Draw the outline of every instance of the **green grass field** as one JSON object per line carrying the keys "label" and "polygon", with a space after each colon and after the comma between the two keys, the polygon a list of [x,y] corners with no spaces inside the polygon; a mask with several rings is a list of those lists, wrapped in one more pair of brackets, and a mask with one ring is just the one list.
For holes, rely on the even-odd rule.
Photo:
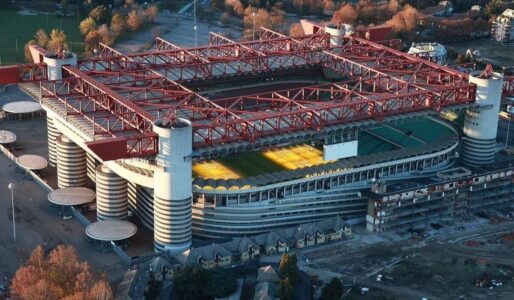
{"label": "green grass field", "polygon": [[[73,16],[65,18],[61,18],[51,15],[21,15],[16,10],[10,9],[0,9],[0,52],[1,64],[5,65],[10,64],[24,62],[24,46],[28,41],[32,39],[36,31],[41,28],[45,29],[48,35],[53,28],[62,29],[66,33],[71,50],[79,54],[83,52],[83,39],[79,30],[77,16]],[[16,51],[16,39],[18,48]]]}
{"label": "green grass field", "polygon": [[[398,148],[392,142],[406,148],[417,148],[424,147],[426,143],[431,143],[443,138],[452,137],[456,134],[446,126],[427,118],[416,118],[418,119],[403,120],[385,127],[377,127],[371,130],[374,135],[362,130],[359,134],[358,155],[362,156],[392,151]],[[253,152],[247,152],[232,156],[217,159],[213,161],[232,172],[242,177],[247,177],[293,169],[289,166],[288,162],[299,167],[303,167],[302,162],[298,160],[298,154],[280,152],[280,149],[274,149],[278,156],[267,156],[266,152],[257,151]],[[202,175],[194,171],[194,177],[212,178],[216,179],[223,178],[228,175],[228,171],[213,170],[216,166],[207,165],[202,167]],[[306,160],[314,159],[312,165],[315,165],[314,161],[321,153],[309,156],[298,153]],[[231,173],[232,178],[238,178]],[[220,172],[226,172],[219,176]]]}
{"label": "green grass field", "polygon": [[240,174],[244,177],[253,176],[285,170],[283,167],[270,160],[264,156],[262,152],[245,152],[247,153],[242,153],[234,157],[229,157],[218,159],[222,164],[226,166]]}

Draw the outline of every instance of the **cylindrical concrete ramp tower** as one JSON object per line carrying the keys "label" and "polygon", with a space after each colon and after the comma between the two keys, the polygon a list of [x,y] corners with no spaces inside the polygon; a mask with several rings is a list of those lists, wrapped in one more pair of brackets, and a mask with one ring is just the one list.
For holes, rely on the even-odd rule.
{"label": "cylindrical concrete ramp tower", "polygon": [[81,187],[86,185],[86,174],[87,170],[86,165],[86,152],[64,135],[60,135],[57,139],[57,164],[58,186],[59,188],[74,187]]}
{"label": "cylindrical concrete ramp tower", "polygon": [[73,53],[67,52],[60,54],[51,52],[46,54],[43,58],[43,62],[47,64],[47,74],[49,80],[58,80],[62,79],[62,66],[68,65],[77,66],[77,56]]}
{"label": "cylindrical concrete ramp tower", "polygon": [[47,117],[47,134],[48,140],[49,164],[54,167],[56,167],[57,163],[56,144],[56,140],[61,133],[58,131],[54,124],[54,119],[50,118],[52,117]]}
{"label": "cylindrical concrete ramp tower", "polygon": [[341,46],[343,41],[343,38],[345,34],[345,28],[343,27],[338,26],[334,24],[327,24],[325,28],[325,32],[329,34],[330,34],[330,45],[333,46]]}
{"label": "cylindrical concrete ramp tower", "polygon": [[190,248],[192,235],[192,164],[191,160],[192,148],[192,126],[190,121],[178,118],[165,126],[162,120],[157,120],[152,128],[159,138],[159,152],[157,159],[160,166],[154,173],[154,245],[156,251],[167,251],[171,253],[178,253]]}
{"label": "cylindrical concrete ramp tower", "polygon": [[477,166],[491,163],[494,159],[498,122],[502,89],[502,75],[494,72],[492,76],[483,77],[477,72],[469,75],[469,82],[477,84],[476,102],[480,106],[467,109],[466,113],[463,131],[464,135],[462,142],[462,160],[465,165],[472,166]]}
{"label": "cylindrical concrete ramp tower", "polygon": [[128,214],[128,204],[127,181],[115,173],[106,166],[105,165],[101,165],[96,168],[96,190],[97,220],[123,220],[127,218]]}

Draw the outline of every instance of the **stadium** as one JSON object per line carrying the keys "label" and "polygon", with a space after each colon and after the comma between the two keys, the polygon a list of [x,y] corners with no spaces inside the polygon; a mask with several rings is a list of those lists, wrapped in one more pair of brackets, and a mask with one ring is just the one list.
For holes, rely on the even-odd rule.
{"label": "stadium", "polygon": [[[131,214],[137,216],[143,225],[153,230],[155,251],[180,252],[189,248],[193,237],[215,239],[252,235],[336,216],[362,224],[369,210],[367,197],[363,193],[376,180],[402,180],[426,177],[456,164],[462,134],[468,137],[462,151],[470,164],[486,164],[494,153],[494,140],[480,128],[492,118],[483,121],[472,112],[495,109],[497,117],[503,82],[496,77],[484,80],[391,48],[391,43],[367,33],[365,38],[345,34],[344,28],[331,25],[324,27],[302,20],[305,36],[293,38],[261,27],[259,40],[238,42],[211,32],[208,46],[182,48],[157,37],[155,50],[136,54],[124,54],[101,43],[98,55],[79,60],[73,53],[50,53],[36,45],[30,48],[35,64],[4,69],[3,81],[19,82],[22,90],[41,103],[47,115],[49,163],[57,167],[59,188],[85,185],[87,178],[96,184],[98,220],[125,219]],[[462,132],[440,118],[441,112],[466,111],[470,116],[467,125],[479,128]],[[494,105],[481,104],[483,94]]]}

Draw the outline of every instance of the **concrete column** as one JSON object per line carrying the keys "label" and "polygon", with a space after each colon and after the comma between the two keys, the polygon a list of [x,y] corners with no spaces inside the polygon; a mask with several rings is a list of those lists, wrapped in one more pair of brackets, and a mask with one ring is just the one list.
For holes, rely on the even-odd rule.
{"label": "concrete column", "polygon": [[95,157],[91,154],[87,152],[86,153],[87,172],[87,174],[88,178],[92,180],[94,182],[96,182],[96,171],[97,163]]}
{"label": "concrete column", "polygon": [[469,82],[477,84],[476,103],[481,106],[467,109],[463,130],[464,136],[462,139],[462,160],[465,165],[472,166],[476,166],[489,164],[493,162],[495,149],[498,123],[498,115],[500,108],[503,78],[501,74],[495,73],[489,78],[480,78],[476,72],[469,75]]}
{"label": "concrete column", "polygon": [[62,79],[62,67],[68,65],[77,66],[77,57],[74,53],[68,52],[63,54],[61,57],[55,53],[49,52],[43,57],[43,61],[47,66],[47,75],[49,80],[58,80]]}
{"label": "concrete column", "polygon": [[47,117],[47,128],[48,148],[49,158],[48,162],[50,166],[56,167],[57,163],[56,146],[56,141],[57,137],[61,134],[57,129],[54,124],[54,120],[50,117]]}
{"label": "concrete column", "polygon": [[192,163],[191,159],[192,149],[192,125],[190,121],[183,119],[177,119],[169,124],[164,125],[161,119],[154,123],[153,130],[159,137],[159,152],[157,160],[160,167],[154,173],[154,247],[157,252],[166,251],[172,253],[177,253],[190,249],[192,237]]}
{"label": "concrete column", "polygon": [[96,189],[97,211],[97,220],[123,220],[127,218],[128,212],[128,204],[127,181],[115,173],[106,166],[105,165],[101,165],[96,168]]}
{"label": "concrete column", "polygon": [[86,165],[86,155],[85,151],[64,135],[60,135],[56,140],[57,147],[57,164],[58,186],[59,188],[74,187],[81,187],[86,185],[87,168]]}

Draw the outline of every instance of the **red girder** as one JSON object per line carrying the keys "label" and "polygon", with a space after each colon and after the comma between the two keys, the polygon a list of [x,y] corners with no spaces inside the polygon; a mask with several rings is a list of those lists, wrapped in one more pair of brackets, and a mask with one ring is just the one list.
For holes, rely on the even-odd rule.
{"label": "red girder", "polygon": [[[126,141],[127,147],[127,152],[125,156],[137,156],[152,155],[156,153],[157,148],[157,137],[152,131],[152,125],[155,118],[142,108],[120,96],[108,87],[100,83],[82,71],[72,66],[65,66],[62,68],[64,81],[49,81],[50,86],[41,85],[43,97],[52,97],[57,99],[65,105],[67,115],[81,115],[93,125],[93,135],[109,135],[112,137],[122,138]],[[99,112],[104,112],[109,114],[97,115],[90,115]],[[79,96],[73,97],[78,94]]]}
{"label": "red girder", "polygon": [[90,72],[103,72],[107,71],[124,72],[131,72],[145,67],[159,72],[164,76],[178,82],[196,80],[210,80],[218,78],[238,76],[245,73],[253,73],[266,72],[272,69],[284,69],[307,65],[314,62],[304,60],[305,55],[300,56],[291,55],[295,53],[311,52],[321,48],[328,48],[328,35],[320,34],[293,39],[301,43],[294,42],[291,37],[280,37],[268,40],[251,41],[238,43],[217,35],[219,44],[189,49],[182,49],[162,39],[157,39],[157,51],[125,56],[121,55],[102,56],[79,61],[80,69]]}
{"label": "red girder", "polygon": [[[156,38],[156,50],[140,54],[126,55],[102,44],[99,56],[80,61],[78,68],[64,67],[64,80],[45,83],[42,88],[46,97],[51,96],[64,103],[68,116],[82,115],[93,125],[93,132],[100,142],[105,137],[115,138],[118,144],[120,138],[128,141],[125,157],[157,154],[156,138],[151,129],[153,121],[164,116],[182,117],[193,121],[194,147],[199,147],[244,140],[253,141],[261,137],[299,130],[322,130],[326,126],[373,118],[378,119],[391,115],[424,110],[437,110],[449,106],[470,103],[475,99],[476,86],[468,83],[464,74],[363,39],[346,37],[344,45],[335,47],[329,45],[329,36],[323,33],[293,38],[262,28],[260,41],[238,42],[211,32],[209,46],[183,49],[161,38]],[[309,65],[319,65],[333,70],[343,77],[338,83],[319,85],[224,99],[210,100],[190,90],[179,83],[194,80],[205,80],[263,72],[275,69],[300,67]]]}

